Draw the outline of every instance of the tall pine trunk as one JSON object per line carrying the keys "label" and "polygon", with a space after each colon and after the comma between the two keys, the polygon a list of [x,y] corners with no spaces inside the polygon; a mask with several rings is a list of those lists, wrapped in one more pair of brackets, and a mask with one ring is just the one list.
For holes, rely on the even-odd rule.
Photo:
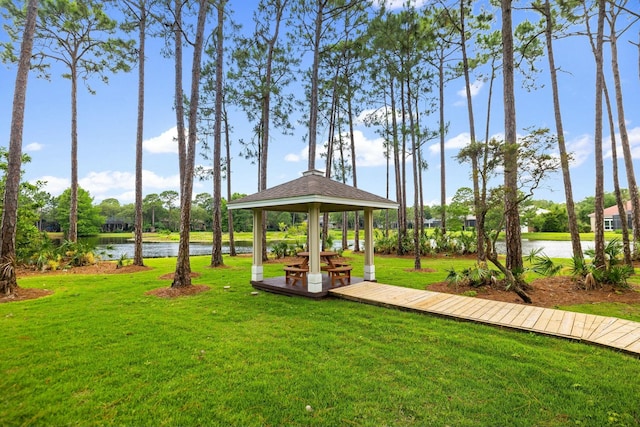
{"label": "tall pine trunk", "polygon": [[501,0],[502,18],[503,64],[504,92],[504,115],[505,127],[504,158],[505,214],[506,224],[505,228],[506,242],[506,268],[512,272],[521,271],[523,266],[517,189],[518,185],[518,152],[516,118],[514,86],[514,54],[512,26],[512,0]]}
{"label": "tall pine trunk", "polygon": [[133,264],[139,266],[144,265],[142,251],[143,215],[142,174],[143,146],[143,141],[145,85],[145,52],[146,30],[146,11],[145,0],[140,0],[139,44],[138,55],[138,110],[136,140],[135,202],[134,251]]}
{"label": "tall pine trunk", "polygon": [[602,100],[604,83],[603,64],[603,56],[604,34],[605,0],[598,0],[598,16],[597,31],[595,51],[596,70],[595,103],[595,129],[594,134],[595,168],[596,173],[595,188],[595,201],[594,205],[595,213],[595,251],[593,264],[596,268],[603,269],[607,266],[604,251],[605,247],[604,234],[604,173],[602,149],[603,130],[602,119]]}
{"label": "tall pine trunk", "polygon": [[[232,201],[231,171],[231,150],[230,135],[228,117],[226,109],[226,103],[223,102],[223,116],[225,128],[225,138],[226,160],[226,167],[227,201]],[[233,218],[233,210],[228,209],[227,213],[228,219],[228,224],[230,256],[236,256],[237,254],[235,244]]]}
{"label": "tall pine trunk", "polygon": [[640,259],[640,198],[638,192],[638,188],[635,176],[633,161],[625,117],[622,88],[618,62],[617,35],[615,27],[616,23],[617,13],[614,9],[616,6],[610,3],[611,12],[610,27],[611,63],[613,74],[619,131],[623,153],[627,179],[632,207],[632,224],[634,245],[633,258]]}
{"label": "tall pine trunk", "polygon": [[581,245],[578,224],[573,196],[571,179],[570,174],[569,155],[566,148],[561,111],[560,106],[559,93],[553,46],[553,18],[551,12],[549,0],[545,0],[544,9],[544,14],[546,23],[545,32],[548,59],[549,63],[556,128],[563,180],[564,186],[569,229],[571,237],[572,249],[574,259],[583,259],[583,255]]}
{"label": "tall pine trunk", "polygon": [[619,180],[618,160],[617,151],[617,141],[615,135],[615,124],[609,94],[606,83],[603,86],[605,100],[607,108],[607,114],[611,138],[611,149],[612,175],[614,186],[614,191],[620,219],[620,224],[623,246],[624,261],[626,265],[633,266],[632,258],[626,210],[626,204],[622,196]]}
{"label": "tall pine trunk", "polygon": [[78,199],[78,161],[77,156],[78,146],[77,123],[77,65],[75,62],[71,67],[71,144],[71,180],[70,199],[69,228],[67,231],[67,239],[72,242],[77,242]]}
{"label": "tall pine trunk", "polygon": [[20,185],[22,154],[22,145],[27,86],[31,60],[38,6],[38,0],[29,0],[27,7],[27,13],[14,89],[7,170],[6,175],[5,189],[0,236],[0,295],[13,295],[18,286],[15,271],[16,259],[16,244],[17,216]]}
{"label": "tall pine trunk", "polygon": [[213,208],[214,212],[213,219],[213,244],[211,262],[212,267],[223,266],[222,247],[221,191],[221,135],[223,88],[223,72],[224,10],[227,0],[219,0],[217,7],[217,24],[216,47],[216,71],[215,108],[216,116],[214,124],[214,143],[213,176],[214,187],[213,196]]}
{"label": "tall pine trunk", "polygon": [[[475,148],[476,142],[475,123],[472,98],[468,56],[467,57],[465,18],[465,0],[460,0],[460,25],[461,47],[463,63],[463,70],[465,82],[465,89],[467,104],[470,138],[470,144],[475,147],[471,152],[472,176],[472,181],[474,200],[474,214],[477,220],[482,214],[482,210],[483,204],[480,198],[479,171],[478,164],[478,152]],[[480,232],[476,232],[477,259],[481,262],[486,260],[486,256],[484,252],[484,234]],[[514,128],[515,126],[515,116],[514,118]],[[514,111],[515,114],[515,107],[513,107]]]}
{"label": "tall pine trunk", "polygon": [[191,87],[189,107],[189,128],[185,159],[183,164],[182,191],[180,197],[180,238],[175,272],[172,287],[185,287],[191,285],[191,272],[189,248],[190,232],[190,225],[195,156],[197,137],[197,119],[199,100],[199,92],[205,22],[208,8],[208,0],[200,0],[199,5],[196,34],[194,46],[191,79]]}

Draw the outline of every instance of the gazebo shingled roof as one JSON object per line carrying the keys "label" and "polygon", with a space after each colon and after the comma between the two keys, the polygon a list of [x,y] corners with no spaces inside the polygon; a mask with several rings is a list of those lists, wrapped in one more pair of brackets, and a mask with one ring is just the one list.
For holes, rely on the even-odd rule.
{"label": "gazebo shingled roof", "polygon": [[307,212],[309,203],[320,203],[320,212],[335,212],[359,210],[365,207],[377,209],[396,209],[398,204],[390,200],[351,186],[335,181],[324,176],[321,171],[313,170],[304,173],[302,177],[290,181],[228,203],[228,208],[235,209],[263,208],[273,211]]}

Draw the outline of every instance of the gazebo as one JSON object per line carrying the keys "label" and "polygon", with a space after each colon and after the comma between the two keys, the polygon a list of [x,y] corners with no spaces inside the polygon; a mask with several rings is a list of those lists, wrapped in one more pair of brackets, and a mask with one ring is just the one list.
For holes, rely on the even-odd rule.
{"label": "gazebo", "polygon": [[320,262],[320,213],[364,210],[364,266],[363,279],[369,281],[375,281],[375,275],[373,233],[373,209],[397,209],[397,203],[385,198],[327,178],[320,170],[310,170],[303,173],[302,177],[228,203],[228,209],[251,209],[253,213],[253,259],[251,275],[251,283],[257,288],[264,284],[262,258],[262,219],[265,211],[304,212],[308,213],[309,270],[307,274],[307,287],[305,294],[312,296],[320,296],[324,295]]}

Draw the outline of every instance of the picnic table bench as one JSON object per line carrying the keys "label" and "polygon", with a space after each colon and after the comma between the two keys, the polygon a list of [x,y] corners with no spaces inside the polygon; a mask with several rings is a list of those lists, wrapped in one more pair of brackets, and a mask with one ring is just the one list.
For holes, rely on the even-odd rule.
{"label": "picnic table bench", "polygon": [[326,270],[330,279],[330,286],[334,287],[336,282],[339,282],[343,286],[350,284],[350,274],[353,267],[350,265],[342,264]]}
{"label": "picnic table bench", "polygon": [[285,283],[289,284],[291,280],[291,283],[294,287],[299,280],[304,287],[307,283],[307,274],[309,270],[307,267],[291,266],[284,266],[285,276]]}

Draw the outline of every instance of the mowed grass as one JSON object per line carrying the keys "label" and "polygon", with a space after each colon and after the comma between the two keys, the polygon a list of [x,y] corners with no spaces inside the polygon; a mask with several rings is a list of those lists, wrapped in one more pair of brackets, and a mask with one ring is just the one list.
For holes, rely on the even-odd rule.
{"label": "mowed grass", "polygon": [[[210,290],[198,295],[164,300],[144,293],[171,283],[158,277],[175,269],[175,259],[145,260],[152,270],[136,273],[87,276],[72,274],[21,278],[20,286],[51,289],[55,294],[37,300],[0,304],[0,336],[2,360],[0,382],[4,402],[0,409],[0,425],[225,425],[410,425],[600,425],[639,425],[640,361],[631,356],[595,346],[336,299],[314,300],[268,294],[250,295],[250,257],[225,257],[226,268],[208,269],[209,257],[192,257],[192,269],[202,275],[193,282],[210,286]],[[423,267],[435,269],[433,273],[410,272],[414,260],[376,257],[376,271],[380,282],[420,288],[444,278],[447,266],[469,262],[444,259],[425,260]],[[266,264],[265,277],[281,275],[281,264]],[[351,256],[357,272],[362,266],[362,255]]]}

